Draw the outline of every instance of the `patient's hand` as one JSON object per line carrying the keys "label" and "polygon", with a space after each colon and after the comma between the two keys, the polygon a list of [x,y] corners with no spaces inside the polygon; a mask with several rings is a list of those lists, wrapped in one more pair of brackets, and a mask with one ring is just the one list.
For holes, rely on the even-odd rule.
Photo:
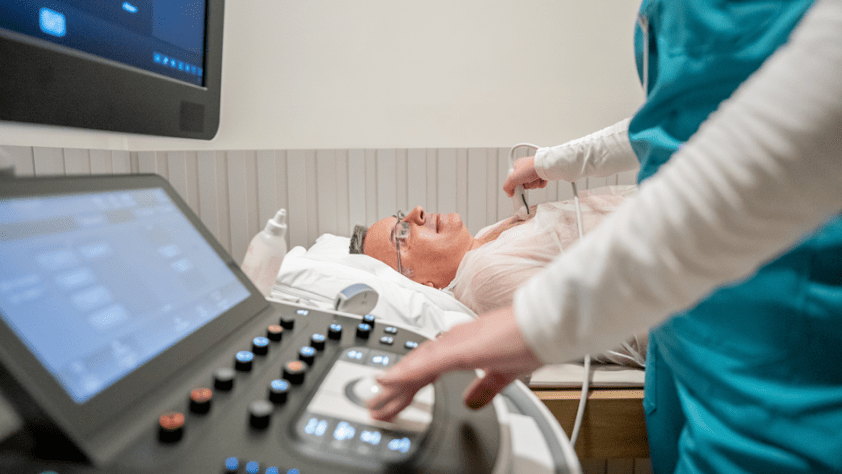
{"label": "patient's hand", "polygon": [[465,393],[465,401],[468,406],[475,409],[483,407],[498,393],[510,383],[519,377],[530,373],[543,365],[527,345],[516,322],[512,308],[508,307],[487,314],[472,322],[456,326],[438,339],[425,342],[401,360],[398,364],[377,379],[383,390],[367,404],[374,419],[390,421],[411,402],[416,392],[426,385],[433,382],[446,373],[457,370],[484,369],[485,375],[474,382]]}

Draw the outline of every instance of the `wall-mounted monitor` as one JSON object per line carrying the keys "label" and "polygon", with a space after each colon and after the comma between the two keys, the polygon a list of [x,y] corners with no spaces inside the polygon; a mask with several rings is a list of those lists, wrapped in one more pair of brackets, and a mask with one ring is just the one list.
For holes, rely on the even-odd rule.
{"label": "wall-mounted monitor", "polygon": [[0,120],[185,138],[210,139],[216,135],[219,119],[224,0],[12,0],[0,2]]}

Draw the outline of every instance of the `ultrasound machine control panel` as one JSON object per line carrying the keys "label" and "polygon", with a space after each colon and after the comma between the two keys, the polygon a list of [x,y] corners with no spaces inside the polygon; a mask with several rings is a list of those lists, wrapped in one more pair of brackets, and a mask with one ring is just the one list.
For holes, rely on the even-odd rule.
{"label": "ultrasound machine control panel", "polygon": [[499,472],[498,459],[507,447],[494,405],[476,411],[465,408],[461,395],[477,375],[471,372],[453,372],[420,391],[406,410],[390,423],[373,420],[364,405],[377,386],[371,381],[423,342],[424,337],[410,329],[375,319],[265,300],[168,183],[156,176],[11,179],[0,187],[0,371],[0,388],[24,420],[26,428],[0,444],[0,473],[112,473],[488,473]]}

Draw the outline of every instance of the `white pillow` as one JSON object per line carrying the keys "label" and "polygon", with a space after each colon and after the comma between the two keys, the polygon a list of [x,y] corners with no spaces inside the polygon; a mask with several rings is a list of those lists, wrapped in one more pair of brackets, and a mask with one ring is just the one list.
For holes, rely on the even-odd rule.
{"label": "white pillow", "polygon": [[376,290],[379,296],[378,303],[370,313],[382,321],[391,321],[410,326],[428,337],[432,337],[456,324],[468,321],[476,317],[475,313],[458,301],[449,293],[419,284],[404,277],[387,265],[369,256],[349,254],[350,238],[326,234],[318,238],[315,244],[308,250],[298,246],[289,251],[284,259],[272,291],[272,297],[332,310],[336,296],[341,290],[353,284],[364,283]]}

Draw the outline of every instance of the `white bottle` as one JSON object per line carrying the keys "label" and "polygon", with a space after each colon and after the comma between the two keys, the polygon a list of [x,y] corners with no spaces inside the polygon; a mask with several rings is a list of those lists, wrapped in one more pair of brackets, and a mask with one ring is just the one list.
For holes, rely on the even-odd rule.
{"label": "white bottle", "polygon": [[269,296],[275,281],[287,249],[284,237],[287,226],[285,222],[286,214],[285,209],[280,209],[273,219],[268,220],[265,229],[257,234],[252,240],[245,255],[241,268],[264,296]]}

